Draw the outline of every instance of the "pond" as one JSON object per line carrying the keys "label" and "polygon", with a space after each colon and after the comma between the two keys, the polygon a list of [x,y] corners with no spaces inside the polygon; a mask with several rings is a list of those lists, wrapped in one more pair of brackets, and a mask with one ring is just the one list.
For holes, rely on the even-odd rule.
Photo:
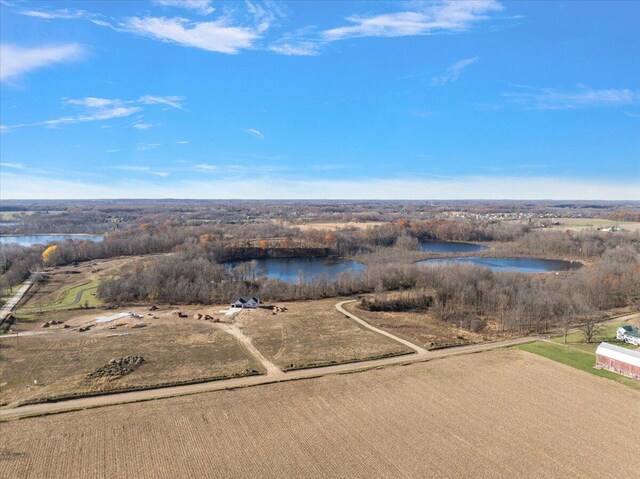
{"label": "pond", "polygon": [[27,235],[5,236],[0,236],[0,245],[12,243],[16,243],[21,246],[30,246],[34,244],[47,244],[53,242],[59,242],[70,239],[73,240],[88,240],[98,242],[102,241],[103,237],[100,235],[76,234],[72,235],[58,234],[51,234],[49,235]]}
{"label": "pond", "polygon": [[503,271],[529,273],[538,273],[562,271],[577,269],[581,267],[581,263],[561,260],[554,260],[539,258],[490,258],[468,257],[459,257],[457,258],[444,258],[432,259],[419,262],[418,264],[429,265],[433,265],[447,263],[470,263],[490,268],[494,271]]}
{"label": "pond", "polygon": [[[355,261],[331,258],[268,258],[254,260],[258,272],[258,276],[262,277],[278,279],[288,282],[297,282],[300,278],[305,282],[322,275],[326,275],[330,281],[336,280],[339,274],[347,271],[358,272],[364,271],[365,266]],[[229,266],[237,266],[245,262],[229,263]]]}
{"label": "pond", "polygon": [[483,245],[471,243],[447,241],[428,241],[420,244],[420,250],[438,253],[470,253],[480,251],[486,249],[487,247]]}

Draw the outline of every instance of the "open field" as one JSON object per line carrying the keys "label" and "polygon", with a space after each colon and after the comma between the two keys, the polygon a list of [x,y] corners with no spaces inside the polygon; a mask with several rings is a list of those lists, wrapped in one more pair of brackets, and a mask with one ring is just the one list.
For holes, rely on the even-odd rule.
{"label": "open field", "polygon": [[311,230],[328,230],[332,231],[351,228],[360,229],[365,229],[372,228],[386,223],[384,222],[375,222],[326,222],[312,223],[294,224],[293,226],[304,231]]}
{"label": "open field", "polygon": [[635,380],[606,370],[595,368],[596,358],[595,352],[590,352],[567,345],[544,341],[537,341],[516,346],[514,348],[536,354],[571,367],[587,372],[591,374],[612,380],[640,391],[640,381]]}
{"label": "open field", "polygon": [[287,311],[274,314],[269,309],[259,309],[251,311],[244,311],[238,315],[236,323],[262,353],[283,370],[288,370],[363,360],[409,353],[413,351],[392,340],[360,327],[335,309],[336,299],[282,303],[277,304],[287,307]]}
{"label": "open field", "polygon": [[323,477],[544,478],[604,477],[613,479],[633,477],[636,464],[631,460],[620,460],[620,450],[630,459],[640,454],[640,409],[629,406],[640,402],[639,392],[525,352],[505,350],[457,357],[399,368],[393,367],[356,374],[335,376],[98,409],[2,423],[4,441],[0,458],[0,476],[25,478],[98,477],[180,478],[207,477],[319,478]]}
{"label": "open field", "polygon": [[355,302],[343,306],[349,311],[375,326],[426,348],[465,344],[483,341],[483,336],[438,319],[428,312],[377,312],[362,310]]}
{"label": "open field", "polygon": [[[141,320],[127,319],[104,324],[83,334],[71,329],[55,331],[50,334],[7,338],[2,341],[0,352],[0,402],[13,404],[50,397],[84,395],[116,390],[146,388],[154,386],[245,375],[263,370],[258,363],[244,351],[231,336],[205,322],[170,320],[144,320],[148,327],[131,329],[131,325]],[[113,379],[103,378],[91,379],[86,376],[112,360],[127,356],[143,356],[146,362],[129,374]],[[120,325],[114,330],[108,328],[116,324]]]}
{"label": "open field", "polygon": [[562,224],[550,227],[553,229],[568,230],[577,231],[587,229],[607,228],[613,226],[618,226],[627,231],[640,231],[640,222],[619,221],[597,218],[557,218],[553,220],[558,221]]}

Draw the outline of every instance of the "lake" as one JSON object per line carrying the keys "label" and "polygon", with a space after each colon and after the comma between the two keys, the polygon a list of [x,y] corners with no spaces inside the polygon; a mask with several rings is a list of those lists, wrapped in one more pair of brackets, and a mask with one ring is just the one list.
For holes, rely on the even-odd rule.
{"label": "lake", "polygon": [[447,263],[469,263],[490,268],[494,271],[503,271],[529,273],[538,273],[562,271],[577,269],[581,267],[581,263],[559,260],[552,260],[540,258],[489,258],[467,257],[460,257],[456,258],[444,258],[432,259],[419,262],[418,264],[433,265]]}
{"label": "lake", "polygon": [[[361,272],[365,270],[365,266],[354,261],[331,258],[267,258],[255,260],[257,270],[260,277],[264,277],[278,279],[288,282],[297,282],[300,278],[302,273],[305,281],[309,281],[314,278],[322,275],[326,275],[330,281],[336,280],[339,274],[348,271]],[[228,264],[231,266],[236,266],[244,262],[236,262]]]}
{"label": "lake", "polygon": [[420,243],[420,250],[438,253],[470,253],[480,251],[486,249],[487,247],[483,245],[463,242],[435,241]]}
{"label": "lake", "polygon": [[100,235],[76,234],[78,235],[50,234],[52,235],[27,235],[5,236],[0,236],[0,245],[12,243],[16,243],[21,246],[30,246],[34,244],[45,244],[53,242],[59,242],[70,239],[73,240],[88,240],[98,242],[102,241],[103,237]]}

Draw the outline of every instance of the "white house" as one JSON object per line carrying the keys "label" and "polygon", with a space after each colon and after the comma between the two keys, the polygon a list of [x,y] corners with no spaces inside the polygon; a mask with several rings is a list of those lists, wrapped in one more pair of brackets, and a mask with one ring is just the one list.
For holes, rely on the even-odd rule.
{"label": "white house", "polygon": [[260,299],[257,297],[239,297],[235,302],[231,303],[231,308],[258,308],[260,304]]}
{"label": "white house", "polygon": [[623,325],[617,329],[616,338],[621,341],[638,346],[640,346],[640,336],[638,333],[638,328],[627,325]]}

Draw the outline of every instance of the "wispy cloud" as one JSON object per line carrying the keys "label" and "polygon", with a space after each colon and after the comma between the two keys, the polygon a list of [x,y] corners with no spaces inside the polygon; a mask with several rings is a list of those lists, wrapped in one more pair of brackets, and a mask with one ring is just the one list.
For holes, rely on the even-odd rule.
{"label": "wispy cloud", "polygon": [[144,173],[155,176],[161,177],[165,177],[169,176],[169,173],[165,171],[161,171],[155,170],[150,167],[146,166],[132,165],[117,165],[112,168],[119,170],[131,172],[139,172]]}
{"label": "wispy cloud", "polygon": [[469,29],[476,23],[489,18],[490,13],[502,10],[502,5],[494,0],[481,0],[467,1],[450,0],[425,3],[421,2],[414,3],[415,7],[405,11],[375,15],[354,15],[346,19],[351,24],[322,31],[322,37],[328,41],[332,41],[356,37],[395,37],[421,35],[440,33],[451,33],[462,32]]}
{"label": "wispy cloud", "polygon": [[640,90],[622,89],[594,89],[582,85],[575,91],[564,91],[551,88],[537,88],[521,86],[519,91],[506,92],[502,94],[508,105],[524,109],[539,110],[560,110],[586,108],[627,106],[640,103]]}
{"label": "wispy cloud", "polygon": [[218,168],[216,165],[208,164],[195,164],[194,166],[193,164],[193,169],[200,172],[210,173],[214,172],[218,170]]}
{"label": "wispy cloud", "polygon": [[397,2],[405,6],[405,10],[385,13],[365,15],[353,15],[346,18],[348,25],[319,31],[314,27],[310,26],[285,34],[266,48],[275,53],[292,56],[314,56],[320,54],[324,46],[331,42],[358,37],[399,37],[408,36],[459,33],[469,30],[476,24],[490,18],[490,14],[502,10],[503,6],[496,0],[440,0],[428,2],[421,1],[405,2]]}
{"label": "wispy cloud", "polygon": [[[80,110],[77,114],[31,123],[5,126],[6,131],[32,126],[58,127],[62,125],[93,121],[104,121],[112,119],[128,117],[144,110],[142,105],[164,104],[173,108],[182,109],[183,96],[169,96],[165,97],[159,96],[145,95],[135,100],[125,100],[114,98],[87,97],[78,99],[70,99],[66,98],[62,100],[64,105],[68,105]],[[148,129],[154,125],[141,121],[141,115],[132,126],[138,129]]]}
{"label": "wispy cloud", "polygon": [[179,140],[181,141],[176,141],[177,144],[189,144],[189,141],[185,140]]}
{"label": "wispy cloud", "polygon": [[32,17],[51,20],[54,19],[74,19],[87,18],[92,15],[83,10],[67,9],[58,9],[56,10],[26,10],[18,11],[19,14]]}
{"label": "wispy cloud", "polygon": [[161,96],[149,95],[145,95],[139,98],[138,102],[145,104],[162,104],[178,109],[183,109],[182,104],[185,98],[182,96]]}
{"label": "wispy cloud", "polygon": [[474,57],[472,58],[464,59],[453,64],[449,67],[446,70],[443,74],[432,78],[431,83],[432,86],[442,86],[448,83],[456,82],[459,77],[466,69],[466,68],[479,60],[479,57]]}
{"label": "wispy cloud", "polygon": [[137,149],[139,151],[147,151],[152,150],[157,148],[162,145],[158,143],[142,143],[138,144]]}
{"label": "wispy cloud", "polygon": [[245,131],[250,134],[257,138],[264,139],[265,137],[265,135],[260,131],[256,129],[250,128],[246,128]]}
{"label": "wispy cloud", "polygon": [[155,0],[155,4],[156,3],[163,6],[171,7],[175,7],[187,9],[195,12],[201,15],[208,15],[214,12],[215,8],[211,4],[211,0]]}
{"label": "wispy cloud", "polygon": [[21,163],[5,162],[0,162],[0,167],[6,168],[19,169],[25,169],[25,165]]}
{"label": "wispy cloud", "polygon": [[136,34],[153,38],[162,41],[175,43],[184,46],[198,48],[209,51],[228,54],[237,54],[240,50],[251,48],[255,40],[261,36],[261,30],[254,26],[234,26],[229,18],[224,17],[214,21],[206,22],[192,22],[183,18],[146,17],[142,18],[135,17],[128,20],[124,29]]}
{"label": "wispy cloud", "polygon": [[50,66],[56,64],[70,62],[80,60],[85,53],[85,48],[79,44],[75,43],[70,44],[52,45],[32,48],[22,47],[10,44],[4,44],[0,45],[0,81],[5,82],[16,78],[30,71]]}

